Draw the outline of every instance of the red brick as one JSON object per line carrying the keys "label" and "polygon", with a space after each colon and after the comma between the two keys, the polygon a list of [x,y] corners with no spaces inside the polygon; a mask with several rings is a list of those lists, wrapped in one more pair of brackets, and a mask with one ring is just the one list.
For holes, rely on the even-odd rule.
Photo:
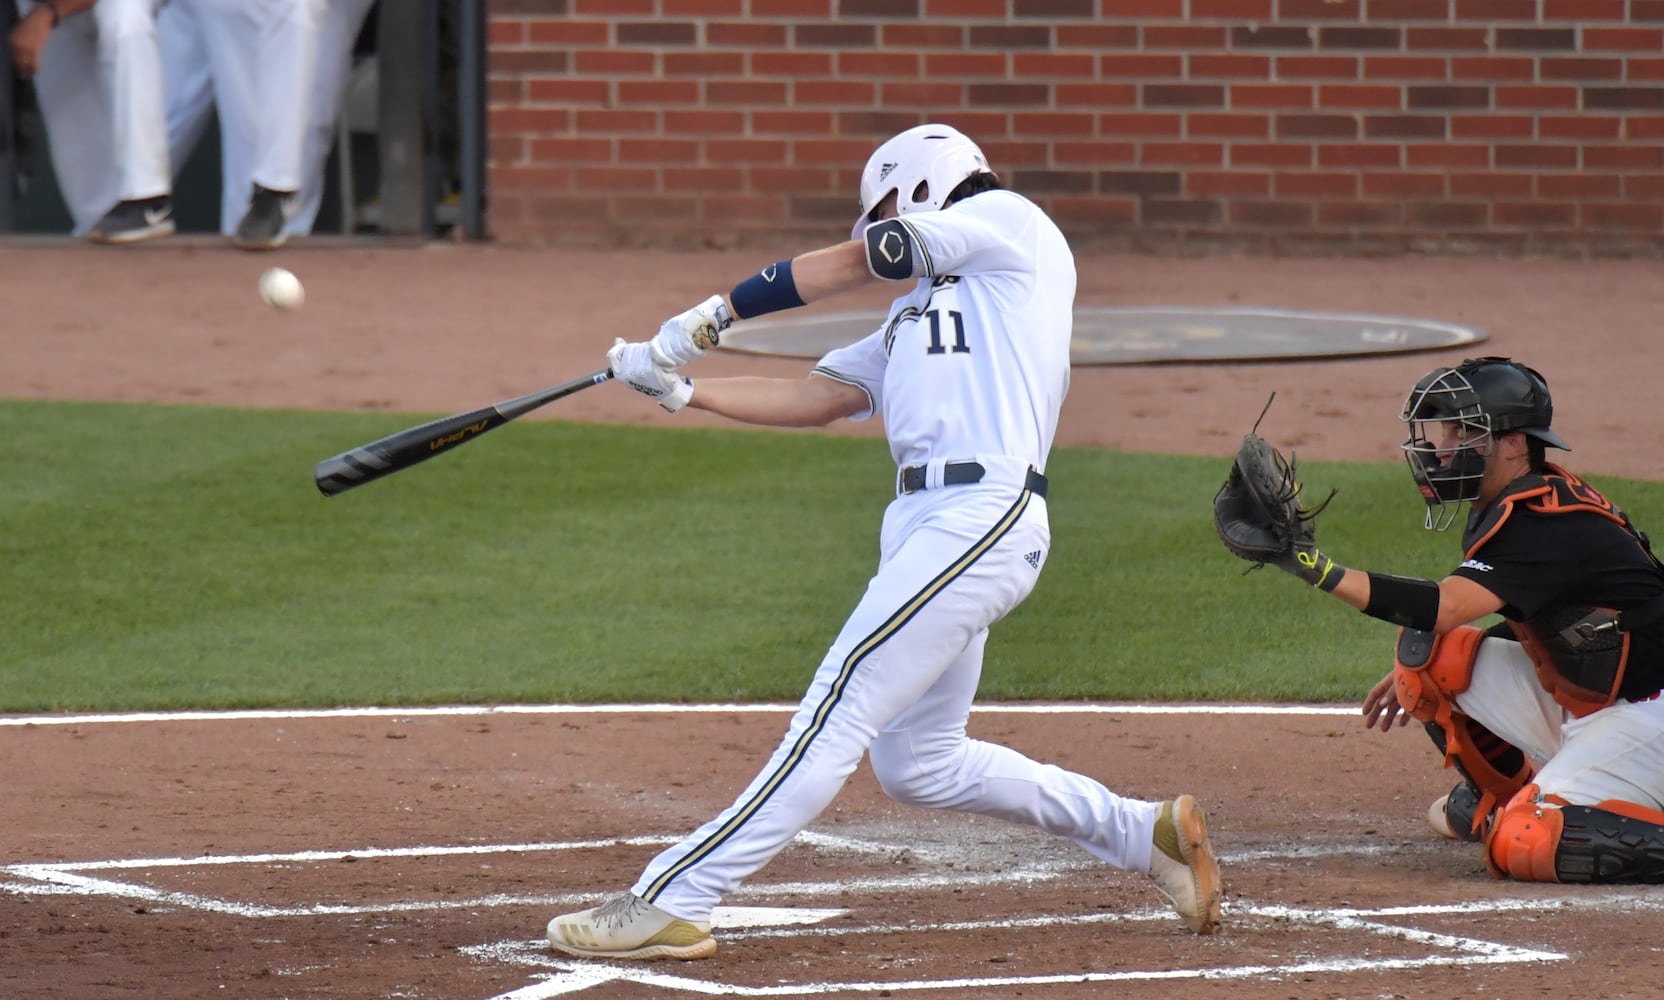
{"label": "red brick", "polygon": [[605,50],[577,50],[573,56],[573,72],[578,74],[611,77],[653,75],[657,69],[657,55],[651,51],[609,49]]}
{"label": "red brick", "polygon": [[1614,51],[1656,54],[1664,45],[1664,29],[1635,27],[1623,28],[1603,28],[1584,26],[1581,31],[1582,50],[1586,52]]}
{"label": "red brick", "polygon": [[1137,106],[1138,86],[1134,83],[1060,83],[1054,86],[1054,103],[1059,107],[1121,108]]}
{"label": "red brick", "polygon": [[[814,51],[770,51],[749,53],[749,74],[753,76],[782,77],[829,77],[833,75],[833,53]],[[670,72],[672,66],[670,55],[666,56],[666,73]]]}
{"label": "red brick", "polygon": [[743,17],[745,13],[745,0],[661,0],[661,10],[664,15],[674,17]]}
{"label": "red brick", "polygon": [[1614,199],[1621,195],[1621,180],[1618,175],[1585,173],[1557,174],[1548,173],[1536,175],[1536,188],[1538,196],[1549,199],[1571,199],[1575,200]]}
{"label": "red brick", "polygon": [[747,49],[780,48],[786,46],[789,36],[788,28],[784,25],[747,22],[735,23],[709,23],[704,27],[707,45]]}
{"label": "red brick", "polygon": [[498,166],[490,170],[490,180],[493,192],[504,191],[528,191],[532,190],[555,191],[572,190],[572,168],[557,166]]}
{"label": "red brick", "polygon": [[1566,109],[1575,110],[1581,106],[1579,89],[1571,86],[1526,85],[1508,85],[1495,88],[1494,100],[1496,109],[1535,110]]}
{"label": "red brick", "polygon": [[1327,55],[1279,55],[1275,62],[1277,78],[1287,80],[1304,79],[1355,80],[1359,78],[1359,60],[1357,56]]}
{"label": "red brick", "polygon": [[1124,113],[1106,113],[1099,117],[1099,135],[1107,138],[1122,137],[1182,137],[1184,120],[1181,114],[1162,112],[1128,112]]}
{"label": "red brick", "polygon": [[1346,201],[1342,202],[1324,202],[1317,205],[1317,221],[1319,225],[1358,227],[1398,226],[1402,224],[1402,207],[1398,202],[1362,201]]}
{"label": "red brick", "polygon": [[1360,180],[1358,173],[1347,171],[1318,171],[1314,172],[1279,172],[1274,179],[1274,192],[1278,197],[1331,198],[1353,198],[1358,195]]}
{"label": "red brick", "polygon": [[1456,56],[1451,59],[1451,77],[1455,80],[1465,82],[1533,81],[1536,77],[1537,67],[1535,59],[1521,56]]}
{"label": "red brick", "polygon": [[886,48],[903,48],[911,50],[926,48],[938,48],[961,49],[965,46],[966,33],[963,25],[947,23],[925,24],[886,24],[880,25],[880,46]]}
{"label": "red brick", "polygon": [[1031,53],[1019,52],[1012,55],[1012,75],[1017,78],[1043,77],[1053,81],[1074,78],[1091,78],[1096,74],[1097,57],[1083,53]]}
{"label": "red brick", "polygon": [[677,165],[664,171],[664,191],[688,191],[697,195],[703,195],[709,191],[745,191],[745,171],[733,166],[693,166],[678,162]]}
{"label": "red brick", "polygon": [[1140,44],[1140,29],[1136,25],[1095,23],[1091,24],[1058,24],[1054,30],[1055,45],[1059,49],[1086,48],[1098,51],[1109,49],[1137,49]]}
{"label": "red brick", "polygon": [[1276,116],[1276,136],[1280,139],[1347,140],[1358,138],[1360,124],[1357,117],[1349,114],[1315,113],[1284,113]]}
{"label": "red brick", "polygon": [[687,222],[698,219],[699,199],[692,197],[619,197],[611,199],[613,218],[620,222],[647,222],[662,227],[668,222]]}
{"label": "red brick", "polygon": [[927,17],[947,20],[965,18],[985,18],[1004,17],[1006,13],[1006,0],[927,0],[925,11]]}
{"label": "red brick", "polygon": [[[1545,21],[1562,20],[1584,22],[1604,20],[1621,21],[1626,17],[1626,0],[1543,0],[1542,16]],[[1585,27],[1585,33],[1590,29]]]}
{"label": "red brick", "polygon": [[[774,81],[729,79],[725,80],[710,80],[705,83],[705,102],[714,105],[732,104],[777,106],[786,103],[788,84],[783,81]],[[797,82],[795,86],[800,87],[810,85],[803,82]]]}
{"label": "red brick", "polygon": [[1657,141],[1664,140],[1664,117],[1656,116],[1634,116],[1626,119],[1625,126],[1625,138],[1634,141]]}
{"label": "red brick", "polygon": [[728,225],[738,220],[756,224],[771,224],[787,220],[786,203],[780,198],[769,196],[709,196],[702,199],[702,218]]}
{"label": "red brick", "polygon": [[1006,60],[1003,54],[989,53],[925,53],[925,77],[971,78],[982,77],[1004,78],[1006,70]]}
{"label": "red brick", "polygon": [[1225,146],[1220,143],[1192,142],[1170,142],[1148,141],[1141,145],[1139,163],[1155,166],[1222,166],[1225,161]]}
{"label": "red brick", "polygon": [[532,45],[579,46],[604,46],[611,43],[611,21],[557,20],[538,20],[529,22],[528,39]]}
{"label": "red brick", "polygon": [[1363,0],[1277,0],[1276,15],[1280,20],[1358,20],[1362,17]]}
{"label": "red brick", "polygon": [[705,158],[707,163],[713,165],[753,164],[776,165],[786,161],[788,146],[783,140],[730,137],[718,142],[707,143]]}
{"label": "red brick", "polygon": [[1394,172],[1366,174],[1362,179],[1362,192],[1365,197],[1388,197],[1411,198],[1444,197],[1447,193],[1446,174],[1442,172],[1422,172],[1394,171]]}
{"label": "red brick", "polygon": [[1311,85],[1278,83],[1264,84],[1231,83],[1228,90],[1228,105],[1234,108],[1301,109],[1314,107],[1314,89]]}
{"label": "red brick", "polygon": [[511,135],[550,134],[567,132],[571,126],[572,112],[565,108],[531,107],[492,108],[488,113],[489,131],[492,136]]}
{"label": "red brick", "polygon": [[1107,78],[1133,77],[1146,81],[1162,79],[1179,79],[1183,77],[1184,59],[1179,54],[1161,55],[1139,53],[1135,54],[1106,54],[1100,57],[1099,76]]}
{"label": "red brick", "polygon": [[662,71],[665,76],[696,76],[700,77],[741,75],[746,72],[746,55],[737,51],[667,51],[662,54]]}
{"label": "red brick", "polygon": [[1109,170],[1098,172],[1095,190],[1105,194],[1129,194],[1141,196],[1175,196],[1182,193],[1183,172],[1175,170]]}
{"label": "red brick", "polygon": [[1448,60],[1441,56],[1399,55],[1369,55],[1363,59],[1362,77],[1371,80],[1401,80],[1433,82],[1447,80],[1449,76]]}
{"label": "red brick", "polygon": [[[800,139],[792,144],[795,162],[802,164],[864,163],[872,150],[872,145],[866,139]],[[751,162],[763,162],[758,159]]]}
{"label": "red brick", "polygon": [[1090,224],[1101,227],[1132,224],[1136,219],[1139,201],[1136,197],[1113,197],[1095,196],[1086,198],[1061,196],[1052,199],[1053,216],[1078,224]]}
{"label": "red brick", "polygon": [[659,136],[650,139],[640,138],[622,138],[618,140],[618,159],[619,163],[693,165],[700,161],[702,142],[694,139],[671,139]]}
{"label": "red brick", "polygon": [[700,108],[680,109],[667,108],[662,112],[664,132],[673,135],[732,135],[742,133],[745,127],[746,117],[742,111],[714,110]]}
{"label": "red brick", "polygon": [[525,81],[519,77],[501,78],[493,78],[488,79],[487,90],[488,105],[494,108],[499,106],[518,105],[524,101],[526,92]]}
{"label": "red brick", "polygon": [[547,74],[561,74],[567,71],[569,63],[568,53],[538,49],[534,50],[499,50],[490,54],[490,75],[497,77],[512,75],[532,76]]}
{"label": "red brick", "polygon": [[[559,105],[606,104],[610,99],[610,84],[604,80],[579,80],[540,78],[527,80],[527,101],[532,104],[555,104]],[[622,99],[622,85],[619,92]]]}
{"label": "red brick", "polygon": [[1145,108],[1171,107],[1186,108],[1216,108],[1224,105],[1225,87],[1219,84],[1164,84],[1147,84],[1142,88],[1141,101]]}
{"label": "red brick", "polygon": [[1544,81],[1567,80],[1580,80],[1604,82],[1623,80],[1624,60],[1614,58],[1570,57],[1544,57],[1539,62],[1539,78]]}
{"label": "red brick", "polygon": [[1220,222],[1222,215],[1222,204],[1214,200],[1170,199],[1143,199],[1139,205],[1140,221],[1146,225],[1213,226]]}
{"label": "red brick", "polygon": [[1184,173],[1184,193],[1196,197],[1206,198],[1257,197],[1269,196],[1271,189],[1271,175],[1265,172],[1236,170],[1214,171],[1190,170]]}
{"label": "red brick", "polygon": [[1314,159],[1314,148],[1306,144],[1284,142],[1258,143],[1235,142],[1230,145],[1228,153],[1229,165],[1234,168],[1247,167],[1299,168],[1312,166]]}
{"label": "red brick", "polygon": [[875,52],[839,52],[836,61],[838,75],[846,77],[864,77],[873,76],[891,79],[913,79],[920,75],[920,60],[917,54],[879,51]]}
{"label": "red brick", "polygon": [[1602,204],[1583,204],[1579,206],[1579,222],[1584,228],[1603,230],[1607,229],[1640,231],[1650,233],[1656,233],[1664,222],[1664,206],[1638,205],[1619,203]]}
{"label": "red brick", "polygon": [[1617,140],[1622,138],[1623,118],[1618,115],[1583,114],[1562,116],[1546,115],[1538,117],[1538,137],[1545,140],[1564,139],[1603,140]]}
{"label": "red brick", "polygon": [[985,108],[994,106],[1015,107],[1047,106],[1050,102],[1049,87],[1045,84],[993,83],[973,83],[967,84],[968,95],[967,102],[972,106]]}
{"label": "red brick", "polygon": [[1302,228],[1311,226],[1314,213],[1313,206],[1306,202],[1287,202],[1237,201],[1229,204],[1227,215],[1233,225],[1255,228]]}
{"label": "red brick", "polygon": [[490,49],[521,46],[527,39],[527,22],[523,20],[513,20],[494,18],[487,23],[487,44]]}
{"label": "red brick", "polygon": [[1535,119],[1526,115],[1456,115],[1451,117],[1450,134],[1451,139],[1532,139],[1535,135]]}
{"label": "red brick", "polygon": [[1214,18],[1222,19],[1263,21],[1272,19],[1273,9],[1273,0],[1190,0],[1189,16],[1194,19]]}
{"label": "red brick", "polygon": [[528,149],[530,159],[535,162],[584,163],[610,163],[614,157],[614,145],[611,139],[581,136],[530,139]]}
{"label": "red brick", "polygon": [[781,18],[791,20],[805,20],[826,19],[830,17],[832,12],[832,0],[751,0],[751,17],[756,18]]}
{"label": "red brick", "polygon": [[1142,38],[1143,48],[1148,49],[1178,48],[1190,51],[1223,49],[1226,45],[1226,29],[1221,26],[1188,23],[1167,25],[1148,25],[1143,29]]}
{"label": "red brick", "polygon": [[1495,148],[1495,165],[1502,169],[1518,168],[1531,169],[1548,168],[1576,169],[1579,160],[1578,147],[1570,145],[1548,145],[1540,144],[1522,145],[1500,144]]}
{"label": "red brick", "polygon": [[1453,0],[1369,0],[1367,14],[1369,18],[1387,21],[1414,20],[1446,21],[1450,19]]}
{"label": "red brick", "polygon": [[1664,175],[1650,173],[1639,175],[1627,175],[1623,178],[1625,198],[1632,200],[1651,200],[1664,199]]}
{"label": "red brick", "polygon": [[1185,135],[1191,138],[1266,139],[1271,135],[1270,116],[1265,114],[1235,113],[1211,113],[1193,112],[1186,116]]}
{"label": "red brick", "polygon": [[1102,16],[1105,20],[1180,19],[1186,15],[1185,0],[1115,0],[1103,8]]}
{"label": "red brick", "polygon": [[1486,203],[1438,201],[1421,201],[1407,205],[1406,221],[1413,227],[1420,229],[1442,229],[1466,227],[1480,228],[1488,225],[1490,206]]}
{"label": "red brick", "polygon": [[884,82],[880,85],[881,91],[880,101],[884,106],[959,107],[965,105],[965,93],[964,84],[959,82],[924,81]]}
{"label": "red brick", "polygon": [[1347,144],[1325,144],[1317,148],[1317,165],[1325,169],[1346,168],[1366,169],[1371,168],[1397,168],[1402,166],[1402,146],[1396,143],[1351,143]]}
{"label": "red brick", "polygon": [[870,81],[814,80],[800,80],[794,82],[791,89],[791,103],[798,104],[858,106],[870,106],[875,102],[876,86]]}
{"label": "red brick", "polygon": [[1186,54],[1187,77],[1192,80],[1231,78],[1241,78],[1261,80],[1268,78],[1271,71],[1271,60],[1269,56],[1251,54],[1198,52]]}
{"label": "red brick", "polygon": [[758,166],[750,169],[751,188],[756,192],[773,193],[821,193],[834,189],[834,178],[832,170],[816,167],[772,167]]}
{"label": "red brick", "polygon": [[1629,170],[1644,169],[1659,170],[1664,169],[1664,147],[1656,146],[1586,146],[1582,153],[1584,170]]}
{"label": "red brick", "polygon": [[527,157],[526,142],[519,137],[493,134],[487,144],[487,166],[492,167],[524,163]]}
{"label": "red brick", "polygon": [[1626,72],[1628,80],[1635,82],[1664,80],[1664,58],[1651,58],[1631,57],[1626,60]]}
{"label": "red brick", "polygon": [[1458,27],[1411,27],[1406,30],[1406,48],[1413,52],[1427,54],[1437,51],[1486,51],[1490,46],[1489,30],[1481,26],[1462,26]]}
{"label": "red brick", "polygon": [[1535,21],[1537,16],[1537,0],[1455,0],[1455,19],[1461,21]]}
{"label": "red brick", "polygon": [[650,15],[655,13],[656,0],[572,0],[573,10],[578,14],[594,16],[607,16]]}
{"label": "red brick", "polygon": [[609,108],[605,109],[579,109],[574,112],[573,121],[574,132],[581,135],[643,133],[656,134],[660,131],[659,114],[656,110],[643,110]]}
{"label": "red brick", "polygon": [[1073,167],[1133,164],[1137,157],[1137,145],[1131,142],[1060,140],[1052,144],[1052,159],[1056,164]]}
{"label": "red brick", "polygon": [[1450,173],[1449,179],[1451,196],[1456,198],[1471,197],[1481,197],[1489,199],[1517,198],[1529,198],[1534,190],[1533,178],[1530,174],[1487,171]]}
{"label": "red brick", "polygon": [[1487,169],[1491,166],[1491,147],[1487,144],[1442,142],[1438,143],[1407,143],[1404,150],[1405,165],[1410,168]]}
{"label": "red brick", "polygon": [[1529,202],[1503,202],[1493,205],[1493,220],[1495,225],[1501,227],[1533,227],[1564,228],[1573,225],[1576,215],[1576,206],[1568,204],[1552,204]]}
{"label": "red brick", "polygon": [[1012,115],[1012,127],[1011,132],[1014,137],[1032,137],[1039,136],[1069,138],[1091,137],[1095,134],[1096,124],[1093,114],[1074,112],[1018,112]]}
{"label": "red brick", "polygon": [[1394,85],[1370,84],[1323,84],[1318,87],[1318,106],[1324,109],[1368,109],[1399,110],[1403,108],[1404,95],[1402,87]]}

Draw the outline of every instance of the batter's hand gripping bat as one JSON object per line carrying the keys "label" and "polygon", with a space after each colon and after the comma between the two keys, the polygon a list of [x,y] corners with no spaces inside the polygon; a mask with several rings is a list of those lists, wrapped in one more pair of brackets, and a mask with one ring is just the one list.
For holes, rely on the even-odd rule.
{"label": "batter's hand gripping bat", "polygon": [[327,498],[410,467],[469,441],[509,421],[557,400],[606,381],[612,377],[610,370],[602,370],[565,383],[475,410],[446,417],[404,430],[323,460],[316,465],[314,475],[317,488]]}

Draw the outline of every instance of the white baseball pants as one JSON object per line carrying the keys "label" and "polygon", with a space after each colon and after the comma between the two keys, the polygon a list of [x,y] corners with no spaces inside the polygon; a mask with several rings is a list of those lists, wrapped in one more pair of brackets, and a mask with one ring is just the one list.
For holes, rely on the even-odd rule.
{"label": "white baseball pants", "polygon": [[1019,605],[1033,587],[1050,540],[1045,501],[1011,483],[981,483],[924,491],[895,499],[885,514],[880,568],[818,669],[777,751],[731,807],[650,862],[632,891],[679,918],[706,921],[721,898],[774,857],[830,803],[866,752],[884,791],[903,802],[982,814],[1031,825],[1072,840],[1099,859],[1129,871],[1148,871],[1157,804],[1119,797],[1091,778],[1032,760],[1008,748],[967,738],[965,727],[979,678],[988,627]]}

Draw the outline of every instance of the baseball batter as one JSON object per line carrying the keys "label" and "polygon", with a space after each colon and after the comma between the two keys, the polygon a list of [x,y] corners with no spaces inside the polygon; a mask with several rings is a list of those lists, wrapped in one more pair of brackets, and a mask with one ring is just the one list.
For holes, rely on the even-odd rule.
{"label": "baseball batter", "polygon": [[[1032,202],[1002,188],[976,144],[953,128],[932,124],[904,131],[876,149],[860,176],[861,217],[850,241],[783,260],[669,321],[649,343],[617,343],[607,356],[616,378],[674,412],[688,405],[752,424],[812,426],[881,414],[896,465],[895,496],[882,521],[879,568],[819,667],[777,750],[731,807],[650,862],[630,891],[547,924],[550,945],[567,954],[623,959],[708,957],[717,950],[708,921],[719,900],[776,855],[826,807],[866,753],[884,791],[901,802],[999,817],[1067,837],[1104,863],[1152,876],[1192,931],[1211,932],[1219,922],[1221,887],[1203,811],[1190,795],[1159,803],[1120,798],[1097,781],[965,734],[989,629],[1030,594],[1050,548],[1045,467],[1067,385],[1075,274],[1071,251],[1055,224]],[[803,305],[876,279],[911,283],[879,329],[857,343],[829,352],[805,378],[713,378],[694,383],[676,371],[703,354],[731,322]]]}
{"label": "baseball batter", "polygon": [[[1276,564],[1370,615],[1401,625],[1395,668],[1368,693],[1363,708],[1366,724],[1385,730],[1412,717],[1424,722],[1448,765],[1457,766],[1464,779],[1429,811],[1429,822],[1441,834],[1483,842],[1489,868],[1496,876],[1558,883],[1664,882],[1664,610],[1664,568],[1628,517],[1589,484],[1547,459],[1547,448],[1569,448],[1553,429],[1549,388],[1539,372],[1506,358],[1484,357],[1430,372],[1413,387],[1400,415],[1410,428],[1404,451],[1427,506],[1425,526],[1443,530],[1468,503],[1462,563],[1440,582],[1345,569],[1310,543],[1296,558]],[[1497,613],[1504,622],[1483,631],[1471,623]]]}

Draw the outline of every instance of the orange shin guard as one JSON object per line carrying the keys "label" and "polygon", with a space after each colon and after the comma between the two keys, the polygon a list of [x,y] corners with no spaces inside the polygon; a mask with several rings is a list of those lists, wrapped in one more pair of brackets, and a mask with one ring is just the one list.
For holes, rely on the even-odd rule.
{"label": "orange shin guard", "polygon": [[1556,804],[1540,801],[1537,786],[1533,784],[1522,788],[1498,814],[1486,841],[1486,858],[1489,869],[1495,877],[1540,882],[1560,882],[1557,857],[1563,830],[1563,818]]}

